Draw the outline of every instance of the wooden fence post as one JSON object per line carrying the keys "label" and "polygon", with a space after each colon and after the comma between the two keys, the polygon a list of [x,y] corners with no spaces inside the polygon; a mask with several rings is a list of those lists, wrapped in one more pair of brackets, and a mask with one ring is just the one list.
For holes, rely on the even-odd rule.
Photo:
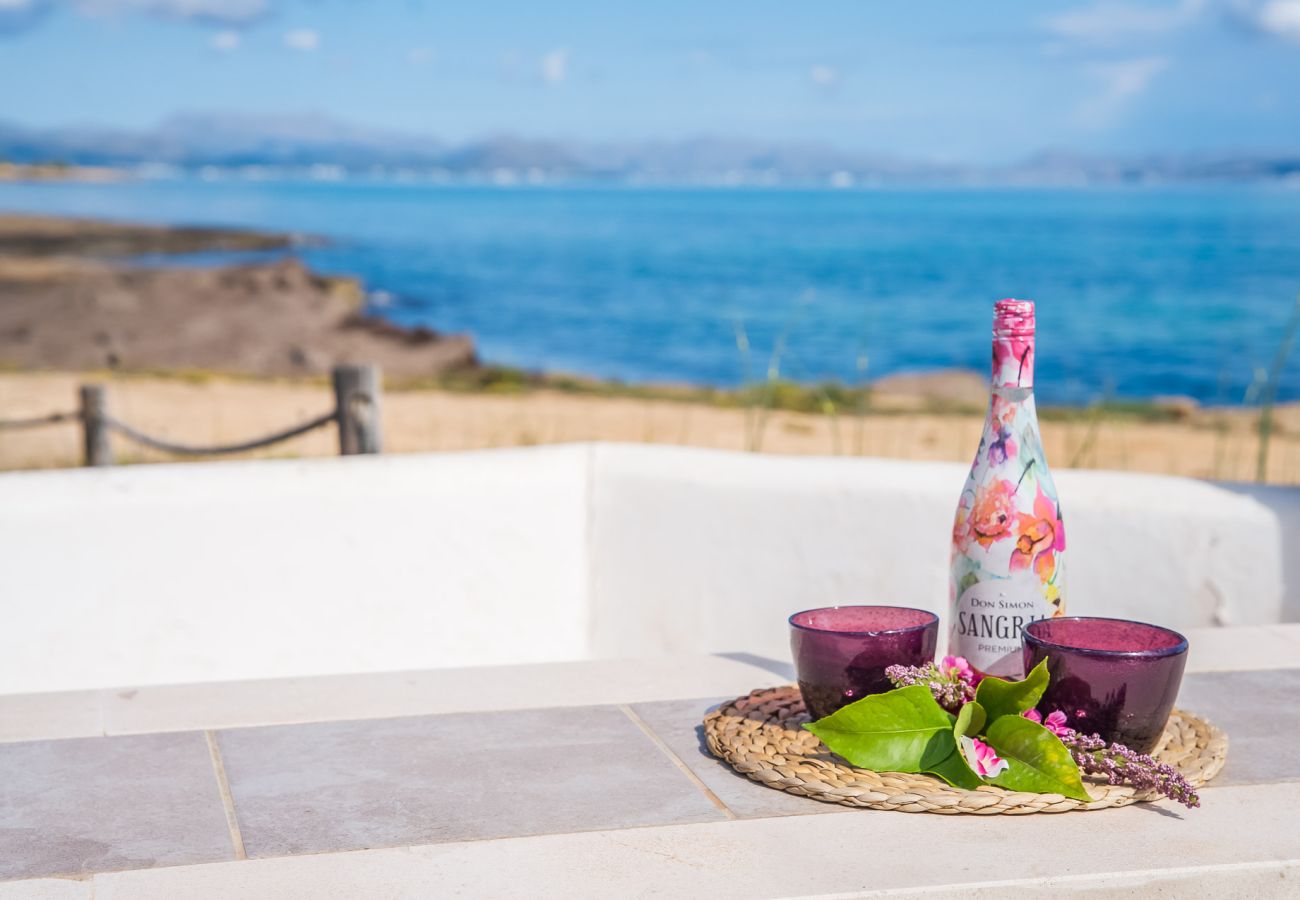
{"label": "wooden fence post", "polygon": [[83,432],[84,465],[92,467],[111,466],[114,462],[108,426],[105,420],[108,414],[106,390],[104,385],[98,384],[80,386],[80,409]]}
{"label": "wooden fence post", "polygon": [[336,366],[333,370],[333,383],[336,401],[340,450],[341,455],[373,454],[382,452],[381,389],[381,374],[376,365],[359,366]]}

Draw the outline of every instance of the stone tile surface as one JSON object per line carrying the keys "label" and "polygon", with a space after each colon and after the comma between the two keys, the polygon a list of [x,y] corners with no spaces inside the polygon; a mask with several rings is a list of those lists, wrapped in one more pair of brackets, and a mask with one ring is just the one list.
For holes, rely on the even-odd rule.
{"label": "stone tile surface", "polygon": [[1266,626],[1270,630],[1285,637],[1300,646],[1300,622],[1284,622],[1282,623]]}
{"label": "stone tile surface", "polygon": [[67,879],[40,879],[6,882],[0,882],[0,900],[93,900],[93,881],[89,878],[79,880]]}
{"label": "stone tile surface", "polygon": [[103,734],[102,701],[99,691],[78,691],[12,695],[0,695],[0,742],[28,741],[60,738],[97,736]]}
{"label": "stone tile surface", "polygon": [[1205,718],[1226,731],[1229,738],[1228,757],[1224,769],[1211,784],[1217,786],[1293,781],[1300,781],[1300,694],[1300,668],[1263,671],[1223,672],[1185,675],[1178,701],[1179,706]]}
{"label": "stone tile surface", "polygon": [[[552,835],[160,869],[96,876],[94,900],[205,900],[209,898],[347,900],[359,897],[419,900],[435,896],[511,898],[662,897],[756,898],[889,896],[888,892],[945,898],[1054,897],[1167,897],[1225,900],[1296,897],[1300,850],[1295,837],[1300,824],[1300,784],[1217,789],[1200,810],[1186,811],[1164,803],[1065,815],[979,817],[860,812],[836,816],[793,816],[576,834]],[[959,848],[936,862],[933,847]]]}
{"label": "stone tile surface", "polygon": [[193,732],[117,738],[85,738],[0,745],[0,879],[80,873],[232,859],[233,847],[204,735]]}
{"label": "stone tile surface", "polygon": [[711,755],[704,743],[702,720],[706,712],[733,697],[718,697],[709,699],[683,700],[633,704],[632,709],[732,812],[741,817],[756,817],[851,812],[848,808],[795,796],[760,785],[737,773],[724,763]]}
{"label": "stone tile surface", "polygon": [[723,814],[620,709],[613,707],[578,708],[463,714],[229,730],[220,733],[219,740],[245,847],[250,857],[257,857],[521,835],[722,820]]}
{"label": "stone tile surface", "polygon": [[743,654],[722,654],[640,660],[607,660],[385,673],[374,673],[187,685],[150,686],[104,692],[104,733],[125,734],[177,730],[211,729],[528,708],[570,707],[692,697],[711,692],[738,694],[788,681],[769,661]]}
{"label": "stone tile surface", "polygon": [[[147,686],[73,692],[0,696],[0,742],[115,734],[134,734],[477,711],[678,700],[710,695],[731,696],[793,680],[790,662],[739,652],[646,660],[606,660],[407,672],[331,675],[205,684]],[[1187,633],[1193,644],[1188,672],[1300,667],[1300,624],[1191,629]]]}

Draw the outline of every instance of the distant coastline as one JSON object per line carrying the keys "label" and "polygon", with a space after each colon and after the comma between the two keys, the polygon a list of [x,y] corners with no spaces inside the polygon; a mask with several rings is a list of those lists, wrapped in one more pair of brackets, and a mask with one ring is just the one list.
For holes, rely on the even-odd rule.
{"label": "distant coastline", "polygon": [[1300,151],[1100,155],[1049,147],[1012,162],[981,164],[904,157],[813,142],[767,141],[709,136],[682,139],[611,142],[565,141],[503,135],[452,143],[429,135],[375,130],[318,116],[272,117],[190,114],[170,117],[152,128],[130,130],[105,127],[30,128],[0,121],[0,161],[42,169],[34,177],[55,176],[54,166],[109,172],[115,177],[319,178],[326,180],[375,178],[469,184],[617,184],[621,185],[867,188],[896,186],[1049,187],[1192,184],[1300,184]]}
{"label": "distant coastline", "polygon": [[131,170],[114,166],[90,166],[48,162],[26,163],[13,163],[0,161],[0,182],[78,181],[100,183],[123,181],[133,176]]}

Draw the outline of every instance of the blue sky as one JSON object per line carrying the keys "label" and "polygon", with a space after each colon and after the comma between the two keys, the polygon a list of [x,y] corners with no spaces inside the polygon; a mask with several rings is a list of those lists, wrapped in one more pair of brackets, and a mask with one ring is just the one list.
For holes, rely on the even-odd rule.
{"label": "blue sky", "polygon": [[0,0],[0,119],[30,126],[92,124],[143,129],[179,112],[232,112],[272,116],[316,113],[359,125],[430,134],[454,141],[505,133],[545,138],[615,141],[712,136],[819,142],[922,159],[985,162],[1017,159],[1047,147],[1111,153],[1210,151],[1300,151],[1300,0],[1166,0],[1162,2],[957,2],[921,4],[867,0],[618,3],[581,0],[363,3],[346,0]]}

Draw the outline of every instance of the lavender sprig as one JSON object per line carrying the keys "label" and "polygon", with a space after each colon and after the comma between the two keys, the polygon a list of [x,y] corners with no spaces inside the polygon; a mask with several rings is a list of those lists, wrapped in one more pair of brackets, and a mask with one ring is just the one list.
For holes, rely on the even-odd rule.
{"label": "lavender sprig", "polygon": [[1056,733],[1072,755],[1080,770],[1088,774],[1104,776],[1111,785],[1127,782],[1140,791],[1150,790],[1190,808],[1199,807],[1200,801],[1197,792],[1180,772],[1172,766],[1157,762],[1152,756],[1137,753],[1124,745],[1116,743],[1108,744],[1097,734],[1085,735],[1071,728],[1062,728]]}
{"label": "lavender sprig", "polygon": [[[1083,773],[1104,776],[1111,785],[1127,782],[1139,791],[1152,791],[1193,809],[1200,806],[1198,793],[1176,768],[1159,762],[1149,755],[1139,754],[1120,743],[1108,743],[1096,734],[1085,735],[1069,727],[1062,713],[1055,712],[1045,720],[1033,709],[1024,715],[1042,724],[1062,741]],[[979,678],[964,658],[945,656],[941,663],[915,667],[896,665],[887,668],[884,673],[896,688],[918,685],[925,686],[944,709],[955,715],[966,702],[974,701]]]}
{"label": "lavender sprig", "polygon": [[927,687],[941,707],[955,715],[965,703],[975,699],[975,686],[951,666],[944,672],[933,662],[920,667],[896,665],[886,667],[885,674],[896,688],[918,685]]}

